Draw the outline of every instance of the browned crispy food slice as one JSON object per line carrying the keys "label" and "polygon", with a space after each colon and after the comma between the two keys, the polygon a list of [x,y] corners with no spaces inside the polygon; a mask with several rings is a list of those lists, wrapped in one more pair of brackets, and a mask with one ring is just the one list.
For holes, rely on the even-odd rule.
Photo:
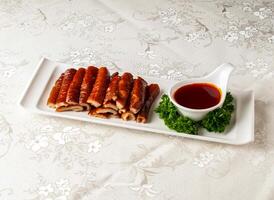
{"label": "browned crispy food slice", "polygon": [[108,118],[110,114],[106,113],[97,113],[95,109],[91,109],[88,114],[91,116],[92,116],[100,118],[107,119]]}
{"label": "browned crispy food slice", "polygon": [[135,120],[139,123],[146,123],[148,121],[148,117],[150,109],[153,103],[159,94],[160,93],[160,89],[158,84],[151,84],[147,87],[146,94],[146,98],[145,103],[143,107],[139,113],[138,112],[137,120]]}
{"label": "browned crispy food slice", "polygon": [[126,112],[127,110],[128,112],[128,108],[124,107],[126,108],[119,109],[118,112],[120,114],[122,114]]}
{"label": "browned crispy food slice", "polygon": [[118,83],[120,79],[120,77],[118,73],[119,72],[117,72],[112,75],[110,83],[107,89],[106,94],[104,101],[104,104],[111,101],[115,101],[117,99],[118,87]]}
{"label": "browned crispy food slice", "polygon": [[103,105],[104,108],[109,108],[113,109],[117,111],[118,109],[116,105],[115,100],[117,99],[118,91],[118,83],[120,79],[119,73],[117,72],[116,72],[112,74],[111,78],[110,83],[107,89],[106,94]]}
{"label": "browned crispy food slice", "polygon": [[96,108],[95,111],[95,112],[99,114],[104,114],[106,113],[116,115],[119,113],[115,110],[110,108],[98,107],[100,108]]}
{"label": "browned crispy food slice", "polygon": [[121,116],[122,119],[126,121],[135,120],[136,120],[136,115],[129,110],[129,101],[128,101],[125,107],[121,109],[118,110],[118,112]]}
{"label": "browned crispy food slice", "polygon": [[116,113],[118,114],[111,114],[107,117],[112,118],[121,118],[120,114]]}
{"label": "browned crispy food slice", "polygon": [[115,102],[113,101],[109,101],[105,103],[104,102],[103,107],[107,108],[111,108],[117,111],[118,111],[118,109]]}
{"label": "browned crispy food slice", "polygon": [[79,99],[81,87],[82,82],[85,75],[85,71],[87,71],[83,68],[79,68],[75,74],[72,81],[70,85],[67,93],[66,102],[70,105],[79,105]]}
{"label": "browned crispy food slice", "polygon": [[89,115],[92,116],[105,119],[112,118],[120,118],[120,115],[118,113],[114,114],[110,113],[100,113],[96,112],[98,108],[94,108],[96,109],[92,109],[89,111]]}
{"label": "browned crispy food slice", "polygon": [[124,112],[131,111],[129,109],[130,101],[128,100],[126,104],[126,106],[122,107],[124,108],[118,109],[118,113],[121,114],[126,113]]}
{"label": "browned crispy food slice", "polygon": [[47,103],[47,105],[52,108],[56,108],[56,101],[58,97],[59,93],[62,83],[64,77],[64,73],[62,73],[58,79],[55,83],[56,84],[52,87]]}
{"label": "browned crispy food slice", "polygon": [[132,87],[133,81],[133,77],[131,73],[125,72],[127,73],[124,73],[118,83],[118,97],[116,101],[116,106],[117,104],[118,109],[120,109],[124,108],[127,104],[127,102],[129,98]]}
{"label": "browned crispy food slice", "polygon": [[69,104],[66,101],[67,93],[70,85],[77,70],[72,68],[65,70],[64,76],[60,90],[56,101],[56,105],[57,109],[59,107],[66,106]]}
{"label": "browned crispy food slice", "polygon": [[85,77],[84,75],[83,81],[81,87],[79,100],[79,104],[85,108],[85,110],[90,110],[91,108],[90,104],[86,102],[91,92],[95,82],[97,76],[98,70],[98,68],[93,66],[89,66],[86,70]]}
{"label": "browned crispy food slice", "polygon": [[94,86],[90,95],[88,98],[87,102],[89,103],[96,108],[101,106],[103,103],[110,78],[109,73],[106,67],[102,67],[100,68],[99,68],[97,76],[95,81]]}
{"label": "browned crispy food slice", "polygon": [[136,120],[136,118],[135,114],[130,111],[127,111],[121,114],[121,118],[126,121],[135,120]]}
{"label": "browned crispy food slice", "polygon": [[80,105],[70,105],[66,106],[62,106],[57,108],[56,111],[58,112],[73,111],[79,112],[84,110],[84,108]]}
{"label": "browned crispy food slice", "polygon": [[144,104],[146,92],[147,82],[143,79],[140,77],[138,77],[138,78],[134,80],[133,87],[131,94],[129,109],[132,113],[136,114],[140,111]]}

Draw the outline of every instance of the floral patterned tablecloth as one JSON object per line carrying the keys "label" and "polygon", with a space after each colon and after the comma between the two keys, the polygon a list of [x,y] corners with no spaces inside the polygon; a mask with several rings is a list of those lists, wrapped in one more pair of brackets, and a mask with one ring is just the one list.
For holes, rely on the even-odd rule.
{"label": "floral patterned tablecloth", "polygon": [[[0,0],[0,200],[86,200],[94,199],[119,200],[123,199],[192,200],[232,200],[274,200],[274,81],[274,0],[162,0],[156,1],[140,0],[136,1],[78,0]],[[122,71],[127,70],[139,74],[178,80],[203,75],[211,71],[223,62],[229,62],[236,66],[231,78],[230,87],[255,90],[255,109],[256,113],[255,126],[255,142],[240,146],[227,145],[166,136],[145,132],[103,126],[84,122],[61,119],[33,114],[17,106],[20,95],[33,74],[35,66],[42,55],[74,65],[103,65]]]}

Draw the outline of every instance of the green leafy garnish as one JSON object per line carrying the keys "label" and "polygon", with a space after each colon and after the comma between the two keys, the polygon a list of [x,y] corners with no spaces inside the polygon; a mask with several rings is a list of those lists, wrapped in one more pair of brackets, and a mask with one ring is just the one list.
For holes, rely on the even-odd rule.
{"label": "green leafy garnish", "polygon": [[210,112],[206,115],[204,119],[201,120],[201,123],[202,127],[206,129],[210,132],[216,132],[223,133],[227,125],[229,125],[233,111],[234,111],[233,98],[231,94],[229,93],[227,93],[226,98],[222,107],[214,110]]}
{"label": "green leafy garnish", "polygon": [[164,120],[165,125],[174,130],[178,132],[181,132],[189,134],[197,135],[200,127],[207,129],[210,132],[216,132],[220,133],[224,131],[227,125],[229,125],[234,108],[233,101],[233,97],[228,91],[226,98],[222,107],[214,110],[208,113],[205,118],[200,121],[195,121],[179,113],[176,108],[167,95],[164,95],[161,97],[161,101],[159,105],[155,110],[156,113],[158,113],[160,118]]}
{"label": "green leafy garnish", "polygon": [[159,105],[154,112],[159,113],[160,118],[164,120],[166,126],[167,126],[171,129],[178,131],[178,132],[182,132],[190,134],[196,134],[198,133],[198,129],[197,122],[194,121],[189,118],[179,114],[179,113],[173,103],[172,103],[167,95],[163,95],[161,98],[161,101]]}

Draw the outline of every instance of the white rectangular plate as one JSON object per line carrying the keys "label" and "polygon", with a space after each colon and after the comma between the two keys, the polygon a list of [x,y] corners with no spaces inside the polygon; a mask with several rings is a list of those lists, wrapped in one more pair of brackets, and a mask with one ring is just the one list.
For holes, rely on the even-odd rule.
{"label": "white rectangular plate", "polygon": [[[149,122],[145,124],[136,123],[135,121],[124,121],[120,119],[104,119],[88,116],[87,112],[63,112],[59,113],[50,108],[47,107],[46,103],[51,89],[60,74],[70,67],[70,65],[52,61],[46,58],[42,58],[37,67],[32,79],[24,92],[19,104],[26,109],[33,112],[46,115],[90,122],[104,125],[108,125],[126,128],[170,135],[201,140],[223,143],[238,145],[248,143],[254,140],[254,96],[253,91],[243,91],[231,90],[232,94],[236,100],[236,109],[231,124],[227,129],[225,133],[220,134],[214,133],[210,133],[203,129],[200,131],[199,135],[192,135],[176,132],[167,128],[162,120],[153,111],[159,103],[160,99],[160,95],[156,100],[150,112]],[[162,94],[167,93],[168,89],[175,81],[142,76],[149,83],[158,83],[160,86]]]}

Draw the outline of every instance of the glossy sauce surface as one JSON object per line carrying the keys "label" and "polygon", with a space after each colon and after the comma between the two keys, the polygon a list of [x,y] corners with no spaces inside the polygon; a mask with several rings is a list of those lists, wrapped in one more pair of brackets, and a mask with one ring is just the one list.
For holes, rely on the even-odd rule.
{"label": "glossy sauce surface", "polygon": [[221,93],[219,89],[215,85],[208,83],[195,83],[191,84],[185,85],[176,90],[175,94],[174,95],[175,101],[179,104],[185,107],[193,109],[204,109],[209,108],[216,105],[220,102],[221,97]]}

